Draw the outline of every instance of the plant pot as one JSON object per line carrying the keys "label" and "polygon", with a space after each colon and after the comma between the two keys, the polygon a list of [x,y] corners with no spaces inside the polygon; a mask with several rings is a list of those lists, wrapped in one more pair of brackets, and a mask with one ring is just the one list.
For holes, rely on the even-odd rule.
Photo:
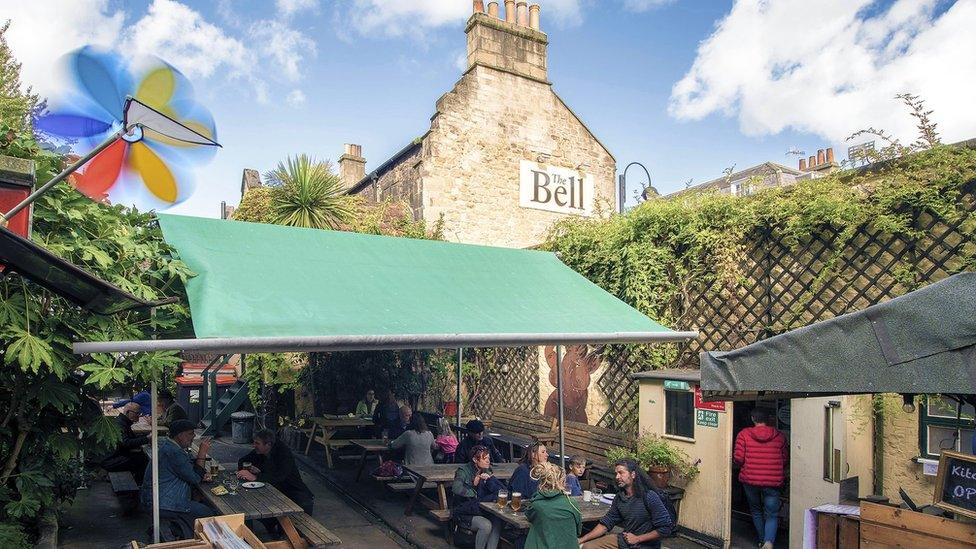
{"label": "plant pot", "polygon": [[669,485],[672,476],[670,467],[661,466],[649,466],[647,472],[650,478],[655,487],[661,490],[665,489]]}

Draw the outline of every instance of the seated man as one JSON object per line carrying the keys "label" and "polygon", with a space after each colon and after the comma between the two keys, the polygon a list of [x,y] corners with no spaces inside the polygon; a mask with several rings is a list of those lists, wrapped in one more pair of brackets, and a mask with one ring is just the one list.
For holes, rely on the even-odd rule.
{"label": "seated man", "polygon": [[[191,499],[191,489],[205,479],[204,465],[210,446],[210,438],[202,438],[197,455],[193,458],[185,451],[190,447],[195,436],[193,423],[187,420],[176,420],[170,425],[168,438],[160,438],[158,451],[159,463],[159,510],[176,514],[185,515],[191,525],[196,518],[212,516],[216,513],[205,504]],[[151,464],[146,467],[145,478],[141,490],[141,497],[144,507],[152,509],[152,475]]]}
{"label": "seated man", "polygon": [[101,467],[110,472],[130,471],[136,482],[141,484],[148,459],[142,449],[142,445],[150,443],[149,435],[136,435],[132,429],[132,425],[139,419],[141,411],[140,405],[134,402],[129,402],[123,406],[123,409],[116,420],[121,432],[121,438],[114,452],[102,461]]}
{"label": "seated man", "polygon": [[410,423],[413,413],[411,407],[407,405],[404,405],[399,408],[399,421],[387,426],[388,436],[389,440],[395,440],[409,428]]}
{"label": "seated man", "polygon": [[169,391],[163,390],[158,393],[157,399],[159,415],[157,420],[157,424],[163,426],[169,426],[173,421],[180,420],[184,420],[188,419],[187,413],[181,405],[175,401],[174,396]]}
{"label": "seated man", "polygon": [[[643,472],[635,461],[627,459],[616,462],[614,468],[616,481],[619,491],[614,499],[608,512],[594,529],[579,539],[581,549],[608,549],[627,548],[654,549],[660,548],[662,539],[671,535],[675,527],[674,518],[666,505],[655,490],[648,476]],[[609,533],[618,525],[624,530],[619,534]]]}
{"label": "seated man", "polygon": [[[259,481],[269,483],[302,508],[306,513],[311,514],[314,502],[314,496],[303,481],[290,449],[284,444],[276,441],[274,433],[267,429],[256,431],[253,438],[253,444],[254,450],[243,457],[239,460],[237,477],[245,481]],[[245,462],[251,465],[245,467]]]}
{"label": "seated man", "polygon": [[454,456],[454,463],[468,463],[471,458],[470,454],[473,447],[478,446],[483,446],[489,451],[490,461],[493,463],[501,463],[503,459],[499,451],[495,448],[493,439],[489,436],[485,436],[485,428],[483,422],[476,420],[471,420],[466,424],[467,436],[459,443]]}

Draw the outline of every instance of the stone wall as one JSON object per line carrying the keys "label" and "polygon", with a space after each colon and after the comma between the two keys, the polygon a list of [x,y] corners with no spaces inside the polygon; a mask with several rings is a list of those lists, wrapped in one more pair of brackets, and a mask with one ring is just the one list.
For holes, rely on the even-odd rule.
{"label": "stone wall", "polygon": [[898,488],[903,488],[918,505],[931,504],[934,496],[934,476],[927,476],[922,474],[922,465],[911,460],[920,455],[919,440],[919,412],[907,413],[901,410],[901,397],[897,395],[887,395],[885,410],[883,458],[883,479],[884,495],[895,501],[901,501]]}
{"label": "stone wall", "polygon": [[547,154],[549,165],[573,168],[585,163],[595,179],[596,211],[608,214],[613,212],[615,160],[547,84],[482,66],[473,66],[452,89],[439,100],[430,131],[423,141],[423,215],[430,223],[444,215],[446,239],[459,242],[514,247],[529,247],[541,243],[552,224],[566,215],[519,207],[519,164],[521,160],[536,161],[540,154]]}
{"label": "stone wall", "polygon": [[402,201],[410,205],[415,220],[421,219],[423,215],[422,197],[422,183],[420,175],[421,152],[419,147],[401,159],[393,166],[377,178],[376,182],[366,188],[361,194],[377,202],[386,200],[395,201]]}

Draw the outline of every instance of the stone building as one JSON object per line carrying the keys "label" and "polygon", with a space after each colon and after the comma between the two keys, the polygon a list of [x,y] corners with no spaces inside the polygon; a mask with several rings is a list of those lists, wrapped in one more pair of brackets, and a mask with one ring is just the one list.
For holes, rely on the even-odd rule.
{"label": "stone building", "polygon": [[392,199],[408,201],[415,217],[432,223],[443,218],[445,239],[459,242],[512,247],[530,247],[541,243],[553,222],[566,216],[594,216],[614,212],[616,162],[611,153],[554,91],[547,72],[548,36],[539,29],[539,6],[507,0],[504,19],[499,17],[499,3],[490,1],[486,14],[480,0],[476,0],[473,14],[466,24],[468,68],[453,88],[437,100],[428,130],[366,175],[366,161],[359,145],[347,144],[339,162],[339,173],[350,192],[374,201]]}

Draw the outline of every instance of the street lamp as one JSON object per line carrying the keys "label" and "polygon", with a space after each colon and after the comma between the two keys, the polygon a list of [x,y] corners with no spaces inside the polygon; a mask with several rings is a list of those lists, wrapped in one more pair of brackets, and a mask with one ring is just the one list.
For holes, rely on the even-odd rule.
{"label": "street lamp", "polygon": [[647,177],[648,188],[653,188],[651,185],[651,177],[647,168],[642,164],[638,162],[630,162],[625,168],[623,172],[619,177],[618,194],[618,213],[624,213],[624,205],[626,197],[626,175],[629,168],[636,165],[637,166],[644,170]]}

